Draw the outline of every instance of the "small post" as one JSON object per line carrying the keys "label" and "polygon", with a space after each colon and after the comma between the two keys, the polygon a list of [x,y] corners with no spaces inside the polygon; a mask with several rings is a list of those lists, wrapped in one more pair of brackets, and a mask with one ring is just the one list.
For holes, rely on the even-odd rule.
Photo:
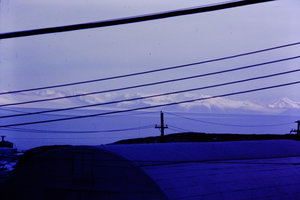
{"label": "small post", "polygon": [[298,120],[297,122],[296,120],[297,126],[297,135],[299,135],[300,133],[300,120]]}
{"label": "small post", "polygon": [[164,115],[162,111],[161,110],[160,117],[161,121],[161,125],[160,126],[156,125],[155,128],[159,128],[161,131],[161,137],[164,137],[164,132],[165,128],[168,128],[167,124],[165,127],[164,122]]}

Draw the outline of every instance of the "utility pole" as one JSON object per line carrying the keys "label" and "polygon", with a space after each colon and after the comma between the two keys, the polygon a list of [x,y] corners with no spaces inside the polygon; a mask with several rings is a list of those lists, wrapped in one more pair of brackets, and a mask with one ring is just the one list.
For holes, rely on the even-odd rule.
{"label": "utility pole", "polygon": [[292,132],[296,132],[297,135],[300,135],[300,120],[294,122],[297,123],[297,129],[293,129],[289,132],[291,133]]}
{"label": "utility pole", "polygon": [[299,135],[300,133],[300,120],[298,120],[297,122],[296,120],[297,126],[297,135]]}
{"label": "utility pole", "polygon": [[159,128],[161,131],[161,137],[165,136],[164,135],[164,132],[165,128],[168,128],[167,124],[165,127],[164,122],[164,115],[162,111],[161,111],[160,115],[161,121],[161,125],[160,126],[156,125],[155,128]]}

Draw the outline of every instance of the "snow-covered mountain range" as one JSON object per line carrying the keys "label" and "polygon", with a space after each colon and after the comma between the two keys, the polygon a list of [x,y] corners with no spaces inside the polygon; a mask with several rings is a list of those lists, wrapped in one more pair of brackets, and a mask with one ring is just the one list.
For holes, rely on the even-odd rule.
{"label": "snow-covered mountain range", "polygon": [[283,98],[277,101],[272,104],[269,105],[270,108],[288,109],[300,109],[300,102],[297,102],[287,98]]}
{"label": "snow-covered mountain range", "polygon": [[[109,93],[107,94],[103,94],[84,96],[80,96],[75,98],[61,99],[61,100],[29,104],[18,105],[18,107],[52,108],[60,108],[84,105],[90,105],[126,99],[128,100],[133,99],[140,99],[133,101],[126,101],[113,104],[89,107],[87,109],[121,109],[141,107],[149,106],[153,106],[194,99],[201,99],[203,100],[176,105],[169,107],[165,107],[164,110],[203,112],[206,113],[232,113],[236,114],[247,113],[278,114],[282,113],[287,114],[298,114],[300,110],[300,101],[295,101],[285,97],[268,104],[254,102],[241,100],[234,100],[229,97],[221,98],[215,98],[209,99],[211,96],[194,93],[190,93],[157,97],[155,98],[149,98],[141,99],[152,94],[141,93],[133,94],[127,94]],[[75,95],[80,93],[73,93],[50,90],[46,90],[41,92],[32,92],[20,95],[13,94],[9,95],[0,95],[0,105],[12,103],[39,99],[61,97],[69,95]]]}

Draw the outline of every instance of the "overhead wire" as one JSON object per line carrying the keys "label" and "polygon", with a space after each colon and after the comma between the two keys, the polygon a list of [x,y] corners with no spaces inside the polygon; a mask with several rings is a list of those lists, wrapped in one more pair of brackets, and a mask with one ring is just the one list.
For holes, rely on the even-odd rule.
{"label": "overhead wire", "polygon": [[126,102],[141,100],[158,97],[172,95],[177,94],[194,91],[197,91],[205,89],[213,88],[230,85],[245,82],[262,79],[288,74],[298,72],[300,71],[300,69],[296,69],[298,70],[293,70],[262,76],[245,79],[229,82],[218,84],[207,86],[189,89],[171,92],[163,93],[152,95],[145,96],[128,99],[119,100],[101,103],[78,106],[77,106],[66,108],[54,109],[50,110],[46,110],[34,112],[25,113],[9,115],[0,116],[0,118],[5,118],[16,117],[32,115],[41,114],[64,111],[77,109],[84,108],[99,106],[107,105]]}
{"label": "overhead wire", "polygon": [[85,23],[62,26],[44,28],[28,30],[12,32],[4,33],[0,33],[0,39],[7,39],[12,38],[29,36],[45,34],[64,32],[95,28],[106,27],[127,24],[155,20],[173,17],[188,15],[193,14],[213,11],[225,9],[242,6],[253,4],[262,3],[270,1],[275,1],[273,0],[237,0],[235,1],[229,1],[202,6],[195,7],[175,10],[168,11],[150,14],[114,19],[101,21]]}
{"label": "overhead wire", "polygon": [[9,106],[21,105],[33,103],[45,102],[63,99],[70,98],[99,94],[103,94],[104,93],[120,91],[145,87],[157,85],[186,80],[203,77],[220,74],[237,71],[256,67],[281,62],[292,60],[300,58],[300,56],[292,56],[294,57],[290,57],[276,60],[249,65],[230,69],[213,72],[201,74],[185,77],[178,78],[155,82],[137,85],[118,88],[93,92],[70,95],[59,97],[55,97],[43,99],[34,100],[19,102],[3,104],[0,105],[0,107]]}
{"label": "overhead wire", "polygon": [[[212,62],[233,58],[238,57],[244,55],[249,55],[254,53],[252,51],[251,53],[243,54],[227,57],[194,63],[182,65],[144,72],[141,72],[124,75],[92,80],[78,82],[58,85],[35,88],[20,90],[5,92],[0,93],[0,95],[17,93],[22,92],[34,91],[37,90],[54,88],[82,84],[100,81],[110,80],[120,78],[124,78],[126,77],[140,75],[148,73],[157,72],[172,69],[176,69],[182,67],[184,67]],[[69,26],[64,26],[65,30],[60,27],[54,27],[42,29],[32,30],[9,33],[0,34],[0,39],[28,36],[29,35],[46,34],[45,30],[50,31],[49,33],[55,32],[70,31],[78,25],[71,25]],[[13,104],[1,105],[0,106],[19,105],[23,104],[54,100],[76,97],[81,96],[91,95],[92,93],[87,93],[83,94],[71,95],[69,96],[52,98],[25,102],[21,102]],[[225,94],[220,96],[228,95],[228,96],[267,89],[286,86],[288,85],[299,84],[299,82],[293,82],[289,83],[267,87],[233,93]],[[169,80],[164,81],[136,86],[125,87],[129,89],[140,87],[150,86],[151,84],[155,85],[158,84],[167,83],[167,81],[172,82]],[[257,0],[255,1],[237,1],[232,3],[240,3],[249,2],[246,4],[258,3],[272,0]],[[280,47],[269,48],[268,50],[260,50],[260,52],[266,51],[289,46],[296,45],[300,44],[300,42],[289,45],[283,45]],[[81,28],[77,28],[73,30],[77,30],[91,28],[95,28],[95,23],[87,23],[92,27],[84,27],[80,23]],[[94,92],[92,94],[97,94],[107,92],[113,92],[114,89],[110,90]],[[182,101],[180,102],[176,102],[176,104],[187,103],[187,101]],[[118,91],[126,89],[124,88],[119,88],[115,90]],[[187,78],[183,78],[181,79],[177,79],[176,81],[189,79]],[[132,18],[122,18],[121,20],[127,20]],[[158,107],[167,106],[167,104],[163,104]],[[113,132],[120,130],[115,129],[116,130],[109,130]],[[188,100],[188,102],[193,101],[199,101],[197,100]],[[152,20],[154,19],[146,19],[142,21]],[[136,23],[134,22],[125,22],[123,23]],[[135,108],[140,110],[145,108]],[[298,70],[293,70],[293,72],[300,71]],[[97,27],[103,27],[98,24]],[[87,115],[83,117],[92,117]],[[132,109],[129,109],[128,112],[132,111]],[[10,125],[7,127],[14,126],[16,125]],[[125,110],[118,112],[126,112]],[[27,113],[22,113],[20,116],[23,114],[29,114]],[[84,116],[76,116],[81,118]],[[58,119],[54,121],[62,121]],[[45,123],[41,121],[37,123]],[[102,116],[106,113],[101,113]],[[291,71],[285,73],[292,73]],[[97,23],[104,23],[102,22],[96,22]],[[171,17],[170,15],[165,17]],[[260,53],[257,50],[256,53]],[[223,84],[229,84],[228,82]],[[213,97],[217,99],[217,96]],[[129,101],[128,99],[123,101]],[[61,120],[67,120],[66,118]],[[143,17],[148,17],[146,16],[140,16]],[[106,21],[111,22],[112,20]],[[10,128],[4,128],[7,129],[12,129]],[[83,132],[81,131],[75,131],[78,132]],[[202,74],[198,76],[203,76]],[[223,85],[222,83],[218,85]],[[57,28],[57,30],[53,29]],[[66,133],[69,131],[65,131]],[[182,12],[182,10],[179,11]],[[37,124],[33,122],[32,123]]]}
{"label": "overhead wire", "polygon": [[[140,112],[136,113],[126,114],[116,115],[119,117],[135,116],[144,115],[155,113],[157,112],[153,111],[146,111],[144,112]],[[24,115],[28,115],[29,112],[22,111],[14,109],[8,109],[0,108],[0,110],[12,112],[26,114]],[[56,114],[60,116],[66,115],[64,116],[76,116],[76,115],[72,113],[73,114]],[[55,114],[39,113],[39,114],[47,116],[53,115],[57,115]],[[1,114],[0,117],[1,119]],[[3,114],[2,116],[4,116]]]}
{"label": "overhead wire", "polygon": [[[235,2],[230,2],[225,4],[232,4],[232,6],[236,6],[238,5],[234,5],[238,2],[244,4],[244,3],[248,4],[252,3],[256,3],[265,2],[263,1],[245,1],[239,1]],[[1,34],[0,33],[0,38],[4,38],[7,37],[9,35]],[[50,99],[45,100],[46,99],[41,100],[38,100],[29,102],[31,103],[39,101],[47,101]],[[0,93],[3,94],[7,94],[12,93],[17,91],[10,91],[12,92]],[[26,102],[20,102],[18,103],[12,105],[26,104],[24,103]],[[193,8],[194,11],[191,12],[198,12],[200,11],[195,11],[195,9],[200,9],[198,8]],[[28,115],[27,114],[29,113],[25,113],[18,115],[20,116],[24,114]],[[179,15],[184,15],[188,13],[186,13],[182,13]],[[219,5],[212,5],[215,6],[221,6]],[[10,37],[17,37],[15,36],[9,36]],[[87,94],[80,94],[83,95],[89,95]],[[33,30],[31,30],[31,33],[33,33]],[[57,32],[61,32],[63,30],[61,30]],[[152,19],[146,19],[149,20],[154,20]],[[47,88],[51,87],[52,86],[48,86]],[[66,98],[71,98],[69,97],[63,97]],[[225,9],[223,8],[225,7],[221,8],[219,9]],[[178,13],[174,15],[178,16],[176,15],[180,13]],[[23,31],[23,33],[25,32],[27,31]],[[106,92],[110,92],[112,91],[108,91]],[[177,12],[179,11],[175,11],[176,13]],[[158,14],[161,15],[162,13]],[[183,11],[186,12],[186,11],[187,10]],[[168,12],[169,14],[171,13],[169,12]],[[71,27],[69,26],[68,26],[69,28]],[[82,83],[83,82],[79,83],[82,84]],[[31,89],[30,89],[31,91],[33,90]],[[24,91],[25,90],[21,91],[24,92]],[[27,102],[25,103],[30,103],[28,102]],[[201,9],[203,8],[202,6]],[[181,12],[182,12],[182,10],[180,11]],[[173,12],[174,12],[174,11],[170,11]],[[163,17],[164,18],[167,16]],[[19,37],[21,36],[16,36]],[[222,5],[224,5],[223,3]],[[164,14],[166,14],[165,12]],[[144,15],[143,17],[145,17]],[[170,17],[169,15],[168,17]],[[129,19],[128,17],[127,19]],[[127,21],[126,23],[128,23]],[[41,30],[40,28],[39,30]],[[10,34],[12,34],[11,32]],[[17,33],[13,33],[15,34]],[[156,84],[158,84],[157,82]],[[35,89],[37,89],[36,87]],[[27,89],[26,91],[28,91]],[[101,92],[103,92],[102,90]],[[53,100],[52,98],[51,100]],[[127,99],[126,101],[128,101]]]}
{"label": "overhead wire", "polygon": [[70,120],[86,118],[101,116],[114,114],[121,113],[143,110],[154,108],[163,107],[181,104],[187,103],[191,103],[197,101],[207,100],[217,98],[231,96],[248,93],[266,90],[282,87],[288,86],[295,85],[300,83],[300,81],[293,81],[295,82],[290,82],[282,84],[273,85],[271,86],[252,89],[229,93],[218,95],[207,97],[198,98],[174,102],[155,105],[140,107],[128,109],[99,113],[87,115],[82,115],[71,117],[62,118],[54,119],[44,120],[29,122],[11,124],[1,125],[0,128],[10,127],[17,126],[29,125],[46,123],[63,121]]}
{"label": "overhead wire", "polygon": [[96,133],[103,133],[122,132],[127,131],[142,130],[152,128],[153,128],[153,125],[147,125],[143,126],[133,127],[128,128],[118,129],[96,130],[78,131],[74,131],[56,130],[49,130],[37,129],[19,128],[13,127],[5,128],[1,128],[1,130],[11,131],[16,132],[24,132],[43,133],[58,133],[75,134],[79,134],[85,133],[83,134]]}
{"label": "overhead wire", "polygon": [[0,108],[0,110],[5,111],[13,112],[18,113],[27,113],[27,112],[15,110],[14,109]]}
{"label": "overhead wire", "polygon": [[224,126],[242,127],[266,127],[277,126],[281,126],[285,125],[294,124],[294,122],[280,123],[272,124],[268,124],[252,125],[246,125],[232,124],[222,123],[207,121],[193,118],[187,117],[177,114],[169,112],[164,112],[164,113],[175,116],[185,119],[193,121],[197,121],[198,122],[210,124]]}
{"label": "overhead wire", "polygon": [[182,131],[191,132],[193,131],[182,128],[172,125],[168,124],[168,129],[178,131]]}
{"label": "overhead wire", "polygon": [[111,80],[130,77],[135,76],[153,73],[182,68],[198,65],[210,63],[220,61],[236,58],[249,55],[265,52],[288,47],[293,46],[300,45],[300,42],[296,42],[294,43],[286,44],[264,49],[248,52],[240,54],[233,55],[219,58],[211,59],[203,61],[195,62],[181,65],[177,65],[168,67],[145,71],[132,73],[127,74],[101,78],[90,80],[75,82],[70,83],[53,85],[49,86],[40,87],[25,89],[9,91],[4,92],[0,92],[0,95],[12,94],[17,93],[34,91],[39,90],[49,89],[63,87],[78,85],[96,82]]}

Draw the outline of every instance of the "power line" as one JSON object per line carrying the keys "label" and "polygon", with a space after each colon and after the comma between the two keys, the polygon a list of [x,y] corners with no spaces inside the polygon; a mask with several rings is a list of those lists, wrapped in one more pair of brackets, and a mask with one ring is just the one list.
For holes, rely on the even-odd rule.
{"label": "power line", "polygon": [[0,116],[0,118],[4,118],[17,117],[30,115],[39,114],[43,114],[47,113],[54,112],[64,111],[77,109],[91,107],[106,105],[120,103],[132,101],[142,100],[152,98],[164,96],[171,95],[188,92],[195,91],[212,88],[230,85],[244,82],[262,79],[278,76],[279,76],[291,73],[299,72],[300,70],[300,69],[296,69],[298,70],[294,70],[277,73],[258,77],[251,78],[235,81],[218,84],[214,85],[201,87],[177,91],[146,96],[120,100],[113,101],[102,103],[93,104],[80,106],[77,106],[66,108],[57,109],[40,111],[36,112],[25,113],[17,114],[10,115]]}
{"label": "power line", "polygon": [[[135,116],[144,115],[156,113],[156,111],[147,111],[143,112],[135,113],[127,114],[117,115],[118,117],[131,116]],[[12,112],[19,113],[27,114],[28,112],[16,110],[12,109],[0,108],[0,110]],[[71,115],[72,114],[67,115],[69,114],[64,114],[67,116]],[[59,116],[62,116],[62,114],[59,114]],[[50,114],[48,115],[53,115],[55,114]],[[49,116],[47,115],[49,114],[44,114],[46,115]],[[73,113],[72,116],[74,116]]]}
{"label": "power line", "polygon": [[79,94],[66,96],[49,98],[43,99],[35,100],[20,102],[4,104],[0,105],[0,107],[9,106],[21,105],[26,104],[43,102],[50,101],[58,100],[62,99],[79,97],[84,96],[99,94],[119,91],[133,89],[144,87],[145,87],[173,82],[181,81],[186,80],[197,78],[214,75],[225,73],[242,70],[260,66],[265,65],[281,62],[300,58],[300,56],[293,56],[295,57],[290,57],[277,60],[270,61],[246,66],[235,68],[224,70],[213,72],[202,74],[185,77],[156,82],[125,87],[106,90]]}
{"label": "power line", "polygon": [[183,116],[178,114],[168,112],[164,112],[170,115],[176,116],[184,119],[195,121],[203,123],[211,124],[216,125],[225,126],[242,127],[262,127],[279,126],[293,124],[293,122],[285,123],[270,124],[258,125],[243,125],[233,124],[221,123],[213,122],[202,120],[192,118]]}
{"label": "power line", "polygon": [[[182,132],[180,131],[192,132],[193,132],[193,131],[182,128],[175,126],[171,125],[168,125],[170,130],[178,131]],[[165,111],[165,113],[166,113],[166,112]]]}
{"label": "power line", "polygon": [[88,115],[84,115],[72,117],[63,118],[46,120],[30,122],[21,123],[13,124],[1,125],[0,128],[11,127],[15,126],[30,125],[37,124],[54,122],[70,120],[77,119],[101,116],[120,113],[129,112],[148,109],[154,108],[163,107],[181,104],[194,102],[197,101],[207,100],[217,98],[231,96],[248,93],[259,91],[261,91],[275,88],[287,86],[298,84],[300,83],[300,81],[294,81],[296,82],[292,82],[265,87],[264,87],[248,90],[224,94],[208,97],[203,98],[199,98],[187,100],[175,102],[156,105],[148,106],[141,107],[124,110],[113,111],[101,113],[92,114]]}
{"label": "power line", "polygon": [[157,13],[128,17],[102,21],[85,23],[62,26],[44,28],[12,32],[4,33],[0,33],[0,40],[4,39],[29,36],[45,34],[64,32],[71,31],[87,29],[105,27],[120,25],[141,22],[161,19],[180,16],[213,11],[231,8],[253,4],[261,3],[270,1],[274,0],[240,0],[236,1],[230,1],[208,5],[182,9],[175,10]]}
{"label": "power line", "polygon": [[0,110],[12,112],[22,113],[26,113],[28,112],[19,111],[11,109],[4,108],[0,108]]}
{"label": "power line", "polygon": [[27,92],[39,90],[50,89],[54,88],[71,86],[76,85],[86,84],[96,82],[111,80],[130,77],[135,76],[141,75],[158,72],[176,69],[198,65],[225,60],[231,59],[244,56],[260,53],[264,52],[278,49],[293,46],[300,45],[300,42],[294,42],[296,43],[285,44],[287,45],[282,45],[264,49],[248,52],[240,54],[213,59],[202,61],[191,63],[181,65],[177,65],[158,69],[132,73],[128,74],[121,75],[109,77],[90,80],[75,82],[63,84],[54,85],[41,87],[25,89],[10,91],[4,92],[0,92],[0,95],[12,94],[17,93],[23,92]]}
{"label": "power line", "polygon": [[86,134],[93,133],[105,133],[120,132],[138,130],[142,130],[146,129],[153,128],[153,125],[146,125],[144,126],[135,127],[120,129],[115,129],[101,130],[97,130],[89,131],[91,130],[85,131],[73,131],[55,130],[47,130],[35,129],[17,128],[13,127],[5,128],[0,128],[3,130],[17,132],[26,132],[43,133],[58,133],[75,134],[82,133]]}

